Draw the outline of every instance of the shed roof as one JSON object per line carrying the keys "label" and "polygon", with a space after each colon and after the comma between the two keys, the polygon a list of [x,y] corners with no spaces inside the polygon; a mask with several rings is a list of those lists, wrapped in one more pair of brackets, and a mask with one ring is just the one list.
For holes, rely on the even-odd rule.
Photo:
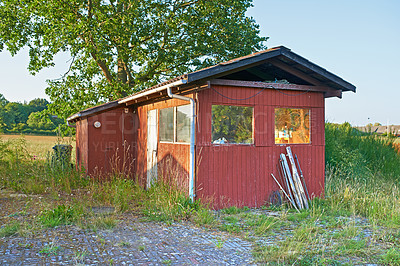
{"label": "shed roof", "polygon": [[334,74],[293,52],[289,49],[283,46],[279,46],[227,61],[219,64],[182,75],[164,82],[121,99],[104,105],[99,109],[88,109],[71,116],[66,120],[70,121],[98,112],[106,111],[104,108],[114,108],[116,104],[126,104],[134,98],[137,99],[143,95],[148,95],[152,93],[158,93],[160,89],[172,84],[179,84],[179,80],[185,86],[190,86],[203,83],[209,80],[216,79],[223,79],[247,81],[268,82],[279,80],[286,80],[290,83],[305,85],[321,86],[340,91],[357,91],[355,86]]}
{"label": "shed roof", "polygon": [[308,85],[316,85],[310,80],[315,79],[314,83],[319,83],[343,91],[356,91],[356,87],[350,83],[346,81],[334,74],[293,52],[289,49],[283,46],[279,46],[234,59],[224,62],[186,74],[177,77],[161,83],[149,88],[136,93],[137,94],[169,84],[182,79],[187,80],[187,83],[191,83],[223,77],[236,80],[248,80],[255,81],[256,78],[260,81],[280,79],[294,80],[298,81],[293,83]]}
{"label": "shed roof", "polygon": [[70,121],[78,119],[84,117],[99,113],[105,111],[109,111],[107,110],[113,109],[119,106],[118,100],[114,100],[97,106],[86,109],[74,114],[67,118],[67,121]]}

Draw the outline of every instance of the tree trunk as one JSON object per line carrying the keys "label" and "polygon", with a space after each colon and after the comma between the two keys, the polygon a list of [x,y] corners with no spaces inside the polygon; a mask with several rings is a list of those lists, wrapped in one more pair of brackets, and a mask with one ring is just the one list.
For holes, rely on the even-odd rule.
{"label": "tree trunk", "polygon": [[[126,85],[127,83],[127,75],[126,71],[124,67],[124,64],[123,60],[119,58],[117,64],[117,81],[119,84]],[[120,91],[116,93],[120,94],[123,97],[127,96],[127,94],[125,91],[121,90]],[[122,88],[123,86],[119,87]]]}

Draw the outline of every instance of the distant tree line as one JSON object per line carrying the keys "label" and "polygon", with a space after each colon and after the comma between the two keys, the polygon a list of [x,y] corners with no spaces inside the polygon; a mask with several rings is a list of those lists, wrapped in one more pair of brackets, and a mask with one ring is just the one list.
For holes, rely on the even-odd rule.
{"label": "distant tree line", "polygon": [[28,134],[51,135],[55,135],[58,126],[64,124],[64,120],[50,114],[47,109],[49,102],[45,99],[38,98],[34,99],[29,102],[19,103],[21,102],[10,102],[0,93],[0,133],[21,133]]}

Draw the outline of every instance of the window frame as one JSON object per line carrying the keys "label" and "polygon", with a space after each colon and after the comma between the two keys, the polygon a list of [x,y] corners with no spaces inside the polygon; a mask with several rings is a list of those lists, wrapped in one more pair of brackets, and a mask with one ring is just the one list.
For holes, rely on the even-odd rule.
{"label": "window frame", "polygon": [[[273,141],[274,145],[280,146],[293,145],[312,145],[312,118],[311,120],[312,114],[312,108],[310,107],[299,107],[279,106],[274,106],[273,118]],[[309,142],[305,143],[276,143],[275,132],[275,126],[276,120],[275,122],[276,109],[301,109],[308,110],[309,130],[308,128],[309,134]]]}
{"label": "window frame", "polygon": [[[161,119],[161,115],[159,114],[158,131],[159,131],[158,133],[159,143],[171,144],[175,144],[190,145],[190,140],[187,142],[178,142],[177,139],[177,108],[181,106],[189,105],[191,104],[185,104],[181,105],[162,108],[157,111],[160,113],[162,109],[163,110],[165,109],[172,108],[173,110],[173,141],[169,141],[161,140],[160,136],[160,129]],[[189,137],[190,135],[190,127],[189,129]]]}
{"label": "window frame", "polygon": [[[210,133],[211,133],[210,139],[211,145],[218,146],[222,145],[227,146],[240,145],[251,146],[255,146],[256,141],[255,138],[255,111],[256,109],[254,105],[248,104],[239,104],[221,103],[211,103],[211,113],[210,111],[211,117],[211,129]],[[252,143],[214,143],[212,138],[213,132],[212,127],[213,129],[213,121],[212,116],[213,118],[212,111],[212,106],[214,106],[215,105],[228,106],[247,107],[251,107],[252,109]]]}

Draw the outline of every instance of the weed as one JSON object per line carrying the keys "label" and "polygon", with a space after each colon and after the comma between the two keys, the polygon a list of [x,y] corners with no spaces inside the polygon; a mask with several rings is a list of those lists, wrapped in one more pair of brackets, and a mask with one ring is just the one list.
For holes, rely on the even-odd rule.
{"label": "weed", "polygon": [[226,208],[221,210],[221,212],[229,215],[236,214],[240,213],[246,210],[248,210],[248,207],[247,209],[243,209],[233,206],[232,207]]}
{"label": "weed", "polygon": [[312,222],[305,222],[293,231],[293,240],[303,242],[311,242],[315,239],[317,239],[318,235],[321,231],[321,228],[317,226]]}
{"label": "weed", "polygon": [[169,259],[165,260],[164,261],[163,259],[162,264],[168,265],[171,265],[172,263],[173,262]]}
{"label": "weed", "polygon": [[200,209],[200,203],[196,201],[197,202],[192,202],[190,198],[186,196],[184,192],[180,190],[175,186],[159,181],[153,185],[145,194],[145,199],[143,202],[143,212],[150,220],[159,221],[165,221],[188,220],[197,213],[195,212]]}
{"label": "weed", "polygon": [[57,255],[57,253],[60,248],[59,246],[56,246],[54,242],[52,242],[48,245],[44,246],[42,250],[40,251],[39,252],[39,253],[44,254],[48,256],[55,255]]}
{"label": "weed", "polygon": [[337,252],[342,255],[358,255],[363,254],[366,244],[364,239],[357,240],[353,239],[344,239],[340,242],[342,243],[337,247]]}
{"label": "weed", "polygon": [[100,182],[92,182],[90,186],[90,190],[93,196],[93,200],[100,202],[104,204],[108,204],[116,207],[118,212],[124,212],[128,210],[130,202],[136,197],[140,197],[142,193],[141,188],[132,180],[127,179],[123,177],[115,175],[117,176],[113,176],[108,180]]}
{"label": "weed", "polygon": [[21,244],[23,243],[18,243],[19,246],[27,249],[35,247],[34,246],[34,244],[33,243],[29,243]]}
{"label": "weed", "polygon": [[289,215],[288,214],[287,220],[294,222],[298,222],[303,220],[307,218],[310,214],[308,210],[302,210],[302,211],[298,213],[296,212],[297,213],[293,213]]}
{"label": "weed", "polygon": [[71,224],[76,221],[77,218],[79,214],[78,214],[77,210],[72,207],[63,205],[59,205],[59,206],[52,210],[48,210],[43,212],[39,217],[40,222],[45,226],[48,227],[55,227],[59,225],[62,225]]}
{"label": "weed", "polygon": [[131,243],[130,242],[122,241],[118,243],[118,246],[125,247],[130,247],[131,245]]}
{"label": "weed", "polygon": [[220,227],[219,228],[224,231],[226,231],[230,233],[234,233],[237,234],[241,232],[242,231],[242,227],[239,225],[235,223],[236,224],[224,224],[220,225]]}
{"label": "weed", "polygon": [[400,265],[400,250],[397,248],[392,247],[383,254],[380,257],[380,261],[382,264],[389,265]]}
{"label": "weed", "polygon": [[143,245],[139,245],[138,248],[139,251],[144,251],[145,250],[145,246]]}
{"label": "weed", "polygon": [[227,241],[221,238],[217,238],[219,239],[216,239],[216,241],[213,241],[217,249],[219,249],[223,248],[224,244],[224,243]]}
{"label": "weed", "polygon": [[9,224],[7,224],[1,227],[0,230],[0,237],[8,237],[12,236],[17,235],[21,228],[21,226],[19,223],[15,222]]}
{"label": "weed", "polygon": [[361,181],[370,181],[369,176],[380,176],[386,179],[394,179],[400,176],[400,169],[399,164],[400,160],[399,156],[393,146],[393,139],[379,137],[372,134],[363,133],[351,127],[350,123],[345,123],[341,125],[327,123],[325,126],[326,148],[326,161],[327,165],[334,167],[337,178],[345,178],[350,176],[354,179]]}
{"label": "weed", "polygon": [[351,239],[359,235],[360,233],[359,229],[355,226],[354,222],[350,222],[341,230],[337,232],[332,236],[335,238],[339,238],[341,239],[345,238],[349,238]]}
{"label": "weed", "polygon": [[223,218],[226,222],[231,223],[237,223],[239,220],[239,218],[235,216],[227,216]]}
{"label": "weed", "polygon": [[193,218],[193,220],[197,225],[208,226],[212,226],[216,224],[216,221],[213,213],[209,210],[204,208],[199,208],[201,209],[197,210]]}
{"label": "weed", "polygon": [[252,214],[254,215],[248,215],[244,216],[245,220],[245,224],[253,230],[255,234],[260,235],[264,235],[270,232],[274,229],[278,228],[284,224],[285,223],[281,220],[275,217],[263,215],[256,215]]}
{"label": "weed", "polygon": [[258,262],[273,262],[286,265],[289,264],[295,264],[299,257],[303,257],[305,255],[309,257],[313,255],[312,248],[312,243],[308,243],[300,241],[293,241],[290,239],[286,239],[278,244],[259,247],[256,248],[254,253],[255,257]]}
{"label": "weed", "polygon": [[85,221],[81,221],[78,223],[81,228],[87,228],[92,230],[95,231],[103,229],[110,230],[116,227],[116,226],[118,222],[113,216],[103,215],[99,215],[101,216],[95,216],[90,218],[86,217]]}
{"label": "weed", "polygon": [[73,257],[74,261],[75,261],[75,265],[83,265],[83,261],[86,256],[87,256],[87,252],[85,251],[76,251]]}

